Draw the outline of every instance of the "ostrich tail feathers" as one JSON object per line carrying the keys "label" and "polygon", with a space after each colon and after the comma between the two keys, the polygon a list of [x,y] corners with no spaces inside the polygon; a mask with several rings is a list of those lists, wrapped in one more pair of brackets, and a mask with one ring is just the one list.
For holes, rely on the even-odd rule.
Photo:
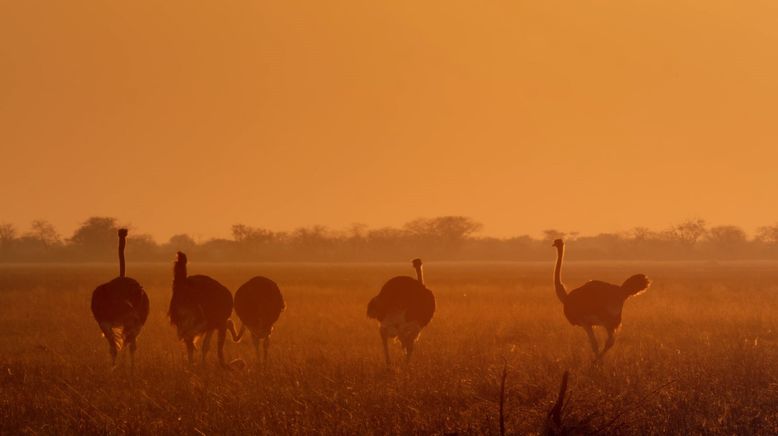
{"label": "ostrich tail feathers", "polygon": [[647,290],[651,283],[644,274],[636,274],[627,279],[621,286],[626,293],[631,296],[637,295]]}
{"label": "ostrich tail feathers", "polygon": [[[125,345],[124,338],[124,329],[121,327],[113,327],[108,331],[111,336],[115,344],[118,351],[122,351]],[[103,333],[104,338],[107,333]]]}

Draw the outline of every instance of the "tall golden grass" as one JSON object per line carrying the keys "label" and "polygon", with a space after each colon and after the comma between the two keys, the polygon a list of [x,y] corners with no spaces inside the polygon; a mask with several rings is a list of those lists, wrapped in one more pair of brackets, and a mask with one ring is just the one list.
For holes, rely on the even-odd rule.
{"label": "tall golden grass", "polygon": [[[249,341],[226,345],[228,359],[241,358],[250,364],[243,370],[221,371],[211,355],[207,367],[187,367],[184,351],[165,315],[170,294],[171,265],[131,264],[127,272],[143,284],[151,299],[151,315],[140,337],[136,371],[132,375],[126,355],[112,372],[107,347],[88,308],[92,288],[116,275],[114,265],[9,265],[0,267],[0,434],[128,434],[424,434],[429,433],[498,434],[501,379],[505,365],[504,426],[507,434],[543,432],[564,371],[571,370],[566,402],[560,417],[565,430],[660,434],[717,433],[778,433],[778,265],[771,263],[569,263],[564,278],[571,287],[593,278],[620,283],[628,274],[644,272],[654,281],[650,291],[626,303],[623,326],[615,346],[601,366],[593,366],[585,332],[566,323],[551,285],[552,260],[546,263],[427,263],[427,284],[437,295],[438,312],[422,336],[412,363],[385,369],[376,325],[365,317],[366,303],[390,276],[412,273],[406,264],[192,264],[191,272],[210,274],[233,290],[253,275],[264,274],[279,282],[289,307],[276,326],[268,365],[257,365]],[[400,349],[392,348],[398,363]]]}

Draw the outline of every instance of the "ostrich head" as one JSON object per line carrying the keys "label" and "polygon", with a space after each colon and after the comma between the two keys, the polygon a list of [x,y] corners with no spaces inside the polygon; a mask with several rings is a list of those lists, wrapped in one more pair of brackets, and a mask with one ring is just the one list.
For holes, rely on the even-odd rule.
{"label": "ostrich head", "polygon": [[121,240],[122,239],[126,238],[128,234],[128,230],[125,228],[120,228],[122,229],[118,229],[118,236]]}
{"label": "ostrich head", "polygon": [[552,245],[553,247],[562,248],[564,247],[564,241],[561,239],[556,239],[553,243]]}
{"label": "ostrich head", "polygon": [[416,258],[412,260],[412,264],[415,269],[417,273],[417,277],[418,281],[421,285],[424,285],[424,281],[422,267],[422,263],[421,259],[417,258]]}
{"label": "ostrich head", "polygon": [[176,257],[176,263],[186,265],[187,261],[187,257],[184,252],[178,251]]}

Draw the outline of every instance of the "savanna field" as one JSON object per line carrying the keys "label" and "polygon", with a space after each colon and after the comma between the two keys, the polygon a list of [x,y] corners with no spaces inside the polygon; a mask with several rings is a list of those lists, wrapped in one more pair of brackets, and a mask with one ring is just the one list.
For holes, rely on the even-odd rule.
{"label": "savanna field", "polygon": [[228,360],[244,359],[245,369],[220,370],[213,347],[206,366],[188,367],[184,349],[165,315],[171,292],[171,264],[128,264],[128,274],[144,285],[151,301],[151,312],[139,340],[134,374],[124,352],[112,371],[107,348],[88,305],[93,287],[116,276],[116,265],[0,265],[0,434],[499,434],[500,377],[506,364],[504,429],[510,434],[542,433],[565,371],[570,370],[568,397],[562,416],[564,429],[573,432],[664,434],[668,433],[775,434],[778,424],[778,263],[567,263],[563,274],[569,290],[592,278],[619,283],[633,273],[644,272],[654,281],[649,291],[625,303],[624,323],[615,345],[600,365],[595,365],[584,330],[567,324],[552,286],[552,260],[544,263],[426,263],[426,284],[436,293],[438,309],[430,325],[424,330],[409,367],[402,362],[399,345],[393,345],[393,367],[385,367],[376,323],[365,316],[366,304],[390,276],[414,274],[409,264],[189,264],[190,274],[209,274],[232,290],[256,274],[273,278],[281,288],[288,306],[274,329],[268,364],[258,364],[248,338],[236,344],[228,340],[225,350]]}

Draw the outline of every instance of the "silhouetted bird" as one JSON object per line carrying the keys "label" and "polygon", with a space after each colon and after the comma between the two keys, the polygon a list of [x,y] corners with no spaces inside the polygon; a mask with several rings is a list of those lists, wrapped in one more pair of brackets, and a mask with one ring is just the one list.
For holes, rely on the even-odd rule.
{"label": "silhouetted bird", "polygon": [[209,347],[212,334],[217,331],[217,351],[219,362],[222,366],[226,366],[223,351],[227,329],[232,333],[233,340],[237,340],[237,335],[230,317],[233,309],[233,298],[229,290],[214,279],[204,275],[187,276],[187,256],[183,253],[178,251],[174,269],[173,291],[168,313],[172,324],[176,327],[179,338],[184,342],[187,348],[189,363],[193,364],[193,355],[195,348],[195,344],[202,336],[202,361],[204,365]]}
{"label": "silhouetted bird", "polygon": [[[573,290],[568,294],[561,280],[561,269],[564,253],[564,242],[560,239],[556,239],[552,245],[557,248],[557,257],[554,276],[555,291],[564,308],[564,313],[569,322],[574,325],[581,326],[587,332],[596,359],[600,359],[615,344],[615,333],[621,325],[623,305],[628,298],[640,294],[650,286],[650,281],[642,274],[633,275],[620,286],[600,281],[590,281],[578,288]],[[604,347],[600,352],[596,337],[593,331],[593,326],[602,326],[608,331],[608,337]]]}
{"label": "silhouetted bird", "polygon": [[388,345],[388,339],[398,337],[406,353],[406,361],[410,360],[414,345],[422,329],[432,320],[436,307],[435,295],[424,284],[422,266],[422,260],[414,259],[412,263],[417,273],[417,280],[407,276],[400,276],[392,278],[383,286],[378,295],[369,302],[367,309],[367,316],[380,322],[380,332],[387,365],[390,364]]}
{"label": "silhouetted bird", "polygon": [[108,343],[113,365],[115,365],[118,351],[128,346],[130,351],[131,363],[134,367],[134,353],[136,349],[136,339],[148,317],[149,309],[149,299],[141,285],[135,280],[125,276],[125,263],[124,250],[128,233],[126,229],[118,229],[119,246],[118,250],[119,258],[119,277],[97,287],[92,293],[91,308],[93,314]]}
{"label": "silhouetted bird", "polygon": [[259,342],[263,339],[264,360],[267,361],[271,334],[275,323],[286,307],[281,291],[275,282],[267,278],[259,276],[251,279],[240,287],[236,292],[234,301],[235,311],[242,323],[237,339],[241,338],[246,328],[250,331],[257,356],[259,358]]}

